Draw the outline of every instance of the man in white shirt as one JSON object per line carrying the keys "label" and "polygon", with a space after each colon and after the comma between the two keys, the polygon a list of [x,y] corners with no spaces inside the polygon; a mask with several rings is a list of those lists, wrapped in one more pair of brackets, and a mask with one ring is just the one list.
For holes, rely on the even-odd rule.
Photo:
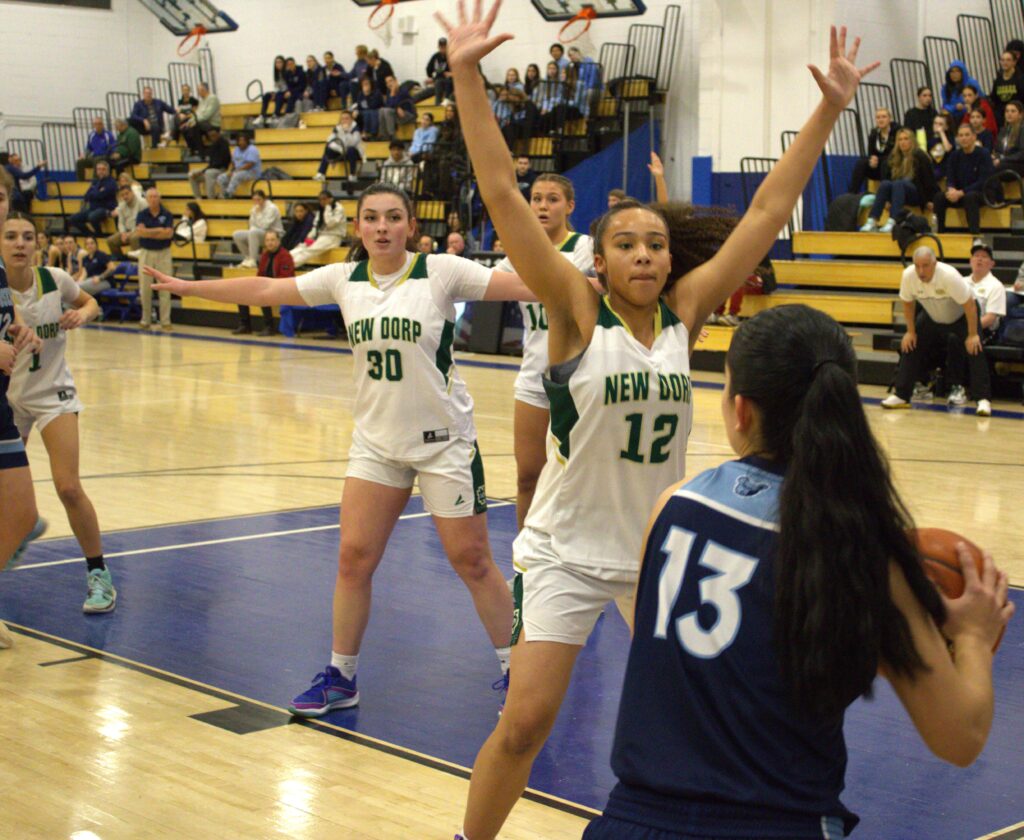
{"label": "man in white shirt", "polygon": [[914,264],[903,272],[899,295],[908,329],[901,343],[901,355],[893,394],[882,401],[882,407],[888,409],[908,409],[914,385],[921,378],[928,360],[936,349],[946,348],[947,374],[951,387],[948,400],[950,405],[963,405],[967,400],[964,386],[969,368],[972,399],[977,400],[977,415],[988,416],[991,412],[991,389],[987,362],[983,353],[978,327],[979,320],[978,307],[969,284],[952,266],[939,262],[930,247],[920,247],[914,253]]}
{"label": "man in white shirt", "polygon": [[979,305],[981,313],[980,329],[983,336],[997,331],[1001,320],[1007,313],[1007,291],[1002,282],[991,273],[996,264],[990,247],[981,240],[976,240],[971,249],[971,266],[970,285]]}

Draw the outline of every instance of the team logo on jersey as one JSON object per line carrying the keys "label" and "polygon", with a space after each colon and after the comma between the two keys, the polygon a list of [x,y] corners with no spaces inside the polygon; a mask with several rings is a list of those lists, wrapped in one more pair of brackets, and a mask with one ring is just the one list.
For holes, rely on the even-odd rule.
{"label": "team logo on jersey", "polygon": [[768,482],[755,479],[748,475],[742,475],[736,480],[733,490],[734,494],[743,497],[753,497],[770,488],[770,484]]}
{"label": "team logo on jersey", "polygon": [[478,507],[486,507],[486,496],[485,487],[481,485],[482,486],[477,487],[475,492],[476,498],[476,503]]}
{"label": "team logo on jersey", "polygon": [[450,437],[448,429],[440,429],[438,430],[429,430],[423,432],[423,442],[428,443],[445,442],[449,441]]}

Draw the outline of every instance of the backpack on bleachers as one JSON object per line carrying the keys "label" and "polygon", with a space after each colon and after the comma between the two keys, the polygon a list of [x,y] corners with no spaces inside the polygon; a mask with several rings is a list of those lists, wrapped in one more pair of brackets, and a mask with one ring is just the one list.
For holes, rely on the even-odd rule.
{"label": "backpack on bleachers", "polygon": [[280,167],[272,166],[262,171],[262,179],[269,180],[291,180],[294,178]]}
{"label": "backpack on bleachers", "polygon": [[[1002,320],[996,335],[995,343],[1000,344],[1024,347],[1024,303],[1008,306],[1007,314]],[[1008,304],[1013,299],[1008,294]]]}
{"label": "backpack on bleachers", "polygon": [[828,206],[825,230],[837,232],[852,232],[858,230],[858,216],[860,208],[861,195],[853,193],[845,193],[835,198]]}
{"label": "backpack on bleachers", "polygon": [[923,216],[911,213],[904,209],[900,213],[895,220],[891,236],[898,243],[901,253],[905,253],[908,246],[922,236],[933,232],[929,224]]}

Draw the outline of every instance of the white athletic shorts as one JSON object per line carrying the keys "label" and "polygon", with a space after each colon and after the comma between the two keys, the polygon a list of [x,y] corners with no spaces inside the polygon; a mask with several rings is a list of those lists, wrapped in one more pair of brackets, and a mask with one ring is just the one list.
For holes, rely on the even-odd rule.
{"label": "white athletic shorts", "polygon": [[514,586],[514,620],[512,644],[517,644],[521,633],[525,633],[525,641],[549,641],[581,646],[585,644],[599,616],[608,604],[614,600],[627,624],[632,627],[637,576],[635,571],[612,569],[585,568],[564,563],[552,552],[549,536],[527,526],[514,541],[513,552],[516,575]]}
{"label": "white athletic shorts", "polygon": [[462,518],[486,512],[487,504],[482,461],[476,442],[459,439],[453,439],[427,459],[412,461],[399,461],[388,458],[366,444],[355,433],[349,453],[349,462],[346,477],[360,479],[395,488],[409,489],[417,482],[427,511],[433,515],[445,518]]}
{"label": "white athletic shorts", "polygon": [[531,371],[520,370],[515,380],[514,387],[514,395],[516,400],[550,412],[550,403],[546,392],[543,387],[541,376]]}
{"label": "white athletic shorts", "polygon": [[74,387],[70,387],[59,392],[59,394],[27,402],[10,402],[15,424],[23,438],[29,435],[33,425],[37,425],[40,431],[56,418],[66,414],[78,414],[85,408],[80,400]]}

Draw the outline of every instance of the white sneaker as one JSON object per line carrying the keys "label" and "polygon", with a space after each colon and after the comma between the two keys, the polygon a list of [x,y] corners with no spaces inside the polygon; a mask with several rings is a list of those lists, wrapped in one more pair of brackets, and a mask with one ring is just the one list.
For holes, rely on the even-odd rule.
{"label": "white sneaker", "polygon": [[322,173],[318,172],[312,177],[314,181],[322,182],[326,181],[326,175]]}
{"label": "white sneaker", "polygon": [[935,397],[932,388],[929,386],[921,383],[917,383],[914,388],[912,400],[931,400]]}
{"label": "white sneaker", "polygon": [[890,218],[885,224],[880,227],[879,232],[884,233],[891,233],[893,229],[895,224],[894,220]]}
{"label": "white sneaker", "polygon": [[127,256],[133,259],[138,260],[141,255],[141,249],[137,249],[133,250],[126,251]]}
{"label": "white sneaker", "polygon": [[989,400],[985,399],[978,400],[976,415],[980,417],[987,417],[991,416],[991,404]]}
{"label": "white sneaker", "polygon": [[238,266],[240,268],[253,268],[257,267],[256,262],[250,258],[247,258],[240,262]]}
{"label": "white sneaker", "polygon": [[947,399],[948,404],[952,406],[962,406],[968,401],[964,386],[953,386]]}
{"label": "white sneaker", "polygon": [[727,313],[719,317],[719,323],[732,327],[738,327],[740,323],[739,318],[733,314]]}
{"label": "white sneaker", "polygon": [[891,410],[898,409],[910,409],[910,402],[902,399],[895,394],[891,394],[881,401],[881,408]]}
{"label": "white sneaker", "polygon": [[872,232],[876,231],[878,227],[877,222],[873,217],[869,217],[867,221],[864,225],[859,228],[860,232]]}

